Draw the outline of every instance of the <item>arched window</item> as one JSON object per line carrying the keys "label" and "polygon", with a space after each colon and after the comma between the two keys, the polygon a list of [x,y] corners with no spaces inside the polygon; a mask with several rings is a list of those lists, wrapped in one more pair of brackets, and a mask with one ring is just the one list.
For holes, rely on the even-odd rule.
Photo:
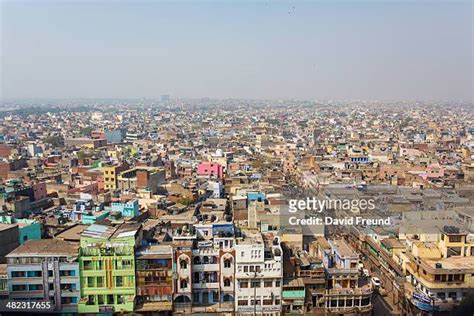
{"label": "arched window", "polygon": [[231,282],[230,279],[224,279],[224,286],[227,287],[231,286]]}
{"label": "arched window", "polygon": [[205,256],[204,258],[203,256],[203,262],[204,264],[208,264],[209,262],[209,257]]}
{"label": "arched window", "polygon": [[187,269],[187,264],[188,264],[187,260],[183,259],[181,259],[180,264],[180,268],[183,269]]}
{"label": "arched window", "polygon": [[194,260],[194,264],[201,264],[201,260],[200,257],[194,257],[193,262]]}
{"label": "arched window", "polygon": [[180,281],[180,288],[182,289],[187,288],[187,280],[184,279]]}

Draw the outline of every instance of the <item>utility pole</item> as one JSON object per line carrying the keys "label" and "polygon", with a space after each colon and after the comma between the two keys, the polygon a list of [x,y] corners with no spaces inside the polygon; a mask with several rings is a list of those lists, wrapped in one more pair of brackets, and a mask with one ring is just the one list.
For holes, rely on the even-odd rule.
{"label": "utility pole", "polygon": [[[257,290],[257,281],[256,283],[257,278],[262,276],[264,275],[259,275],[257,271],[254,271],[253,274],[253,281],[251,280],[250,282],[251,286],[253,282],[254,292],[253,298],[254,306],[254,316],[258,315],[257,314],[256,294]],[[247,274],[250,278],[252,275],[248,273]],[[259,281],[260,283],[260,280]]]}
{"label": "utility pole", "polygon": [[[256,291],[257,287],[255,282],[254,287],[254,316],[256,316]],[[254,272],[255,276],[254,275],[255,280],[257,276],[257,272]]]}

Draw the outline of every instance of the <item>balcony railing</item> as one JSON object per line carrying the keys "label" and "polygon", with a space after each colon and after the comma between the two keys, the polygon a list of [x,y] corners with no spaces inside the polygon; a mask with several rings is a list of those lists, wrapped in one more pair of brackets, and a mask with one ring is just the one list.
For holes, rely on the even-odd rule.
{"label": "balcony railing", "polygon": [[219,287],[219,283],[217,282],[200,282],[198,283],[193,283],[193,289],[218,289]]}

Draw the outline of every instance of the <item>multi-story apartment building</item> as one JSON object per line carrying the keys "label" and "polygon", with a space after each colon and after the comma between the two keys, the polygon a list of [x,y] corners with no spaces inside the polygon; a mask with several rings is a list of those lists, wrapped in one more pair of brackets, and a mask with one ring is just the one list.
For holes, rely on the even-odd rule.
{"label": "multi-story apartment building", "polygon": [[135,250],[141,241],[141,224],[129,224],[125,223],[116,227],[93,224],[81,234],[79,263],[81,282],[81,299],[79,303],[79,313],[122,312],[133,312],[136,293],[135,258]]}
{"label": "multi-story apartment building", "polygon": [[220,222],[208,223],[203,222],[188,228],[178,229],[173,237],[177,267],[177,281],[175,295],[175,313],[204,312],[215,312],[219,313],[232,312],[234,308],[234,277],[235,255],[234,248],[235,236],[233,223]]}
{"label": "multi-story apartment building", "polygon": [[322,258],[325,270],[326,278],[326,289],[324,295],[320,299],[315,301],[315,306],[324,307],[326,312],[342,314],[349,314],[368,315],[372,309],[372,298],[373,288],[368,279],[361,277],[358,267],[359,255],[343,240],[327,240],[320,236],[317,240],[318,247],[317,254]]}
{"label": "multi-story apartment building", "polygon": [[173,249],[171,245],[152,245],[138,249],[136,252],[136,261],[137,289],[136,312],[153,312],[162,315],[171,315],[173,310],[172,306],[173,298]]}
{"label": "multi-story apartment building", "polygon": [[282,250],[279,238],[270,233],[263,235],[257,230],[242,230],[236,238],[235,251],[236,256],[235,277],[236,281],[235,290],[235,310],[237,314],[251,314],[256,312],[271,315],[279,315],[281,311],[282,291]]}
{"label": "multi-story apartment building", "polygon": [[164,168],[139,166],[141,167],[125,170],[119,173],[117,177],[117,187],[121,190],[135,190],[144,189],[148,190],[152,192],[156,192],[160,185],[164,184],[165,182],[166,173]]}
{"label": "multi-story apartment building", "polygon": [[193,257],[192,255],[193,243],[196,238],[194,227],[190,229],[178,230],[173,234],[173,243],[174,259],[176,268],[174,284],[173,303],[173,310],[175,315],[187,315],[192,313],[192,265]]}
{"label": "multi-story apartment building", "polygon": [[45,239],[41,240],[32,240],[28,241],[11,252],[7,256],[7,270],[9,298],[13,300],[49,301],[55,311],[59,311],[67,313],[77,313],[80,293],[79,265],[77,260],[78,254],[78,245],[75,243],[54,239]]}
{"label": "multi-story apartment building", "polygon": [[468,237],[468,232],[454,226],[444,226],[440,231],[437,242],[422,242],[418,240],[409,240],[409,250],[404,254],[403,259],[408,281],[405,285],[405,294],[409,303],[409,309],[416,313],[445,313],[451,311],[467,295],[474,292],[474,245]]}
{"label": "multi-story apartment building", "polygon": [[113,190],[117,189],[117,177],[119,173],[128,169],[129,165],[127,163],[124,163],[120,164],[113,164],[105,165],[102,167],[104,182],[104,189],[107,190]]}
{"label": "multi-story apartment building", "polygon": [[298,313],[305,312],[313,312],[317,314],[324,314],[324,300],[321,300],[325,294],[326,283],[324,267],[321,259],[305,251],[299,250],[293,251],[292,247],[286,243],[282,243],[284,258],[284,277],[282,309],[287,313],[294,312]]}
{"label": "multi-story apartment building", "polygon": [[233,247],[235,242],[234,235],[234,228],[232,223],[204,223],[195,225],[197,237],[197,243],[193,249],[193,261],[192,265],[193,275],[193,310],[198,311],[206,311],[210,308],[220,312],[228,312],[233,310],[234,295],[234,273],[235,255]]}

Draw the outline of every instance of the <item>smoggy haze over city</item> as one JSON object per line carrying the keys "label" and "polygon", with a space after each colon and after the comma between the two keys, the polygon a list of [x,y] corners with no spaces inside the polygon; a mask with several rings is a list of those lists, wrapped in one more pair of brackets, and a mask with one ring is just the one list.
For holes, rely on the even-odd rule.
{"label": "smoggy haze over city", "polygon": [[73,1],[1,1],[1,98],[106,98],[154,98],[166,93],[178,97],[340,99],[381,99],[472,100],[472,2],[413,1],[279,2],[268,1],[250,2],[182,2],[174,3],[143,1],[139,2]]}

